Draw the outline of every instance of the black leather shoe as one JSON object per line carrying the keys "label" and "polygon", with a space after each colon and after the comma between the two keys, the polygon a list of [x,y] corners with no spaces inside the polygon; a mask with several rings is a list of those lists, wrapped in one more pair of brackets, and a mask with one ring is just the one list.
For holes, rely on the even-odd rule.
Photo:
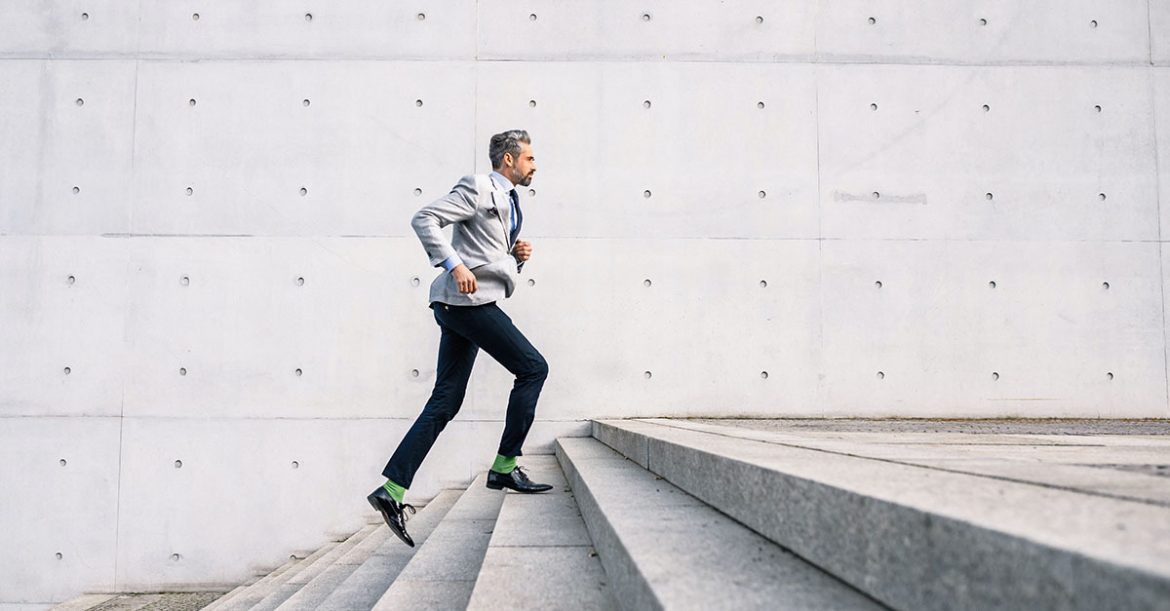
{"label": "black leather shoe", "polygon": [[408,509],[412,516],[416,510],[412,505],[396,502],[385,488],[380,486],[366,498],[376,510],[380,512],[389,527],[401,540],[413,548],[415,543],[406,531],[405,524],[407,518],[404,510]]}
{"label": "black leather shoe", "polygon": [[489,471],[486,483],[487,488],[499,490],[505,487],[524,493],[530,493],[541,492],[552,489],[552,485],[535,483],[531,482],[525,473],[521,472],[521,467],[516,466],[511,473],[503,474],[493,471]]}

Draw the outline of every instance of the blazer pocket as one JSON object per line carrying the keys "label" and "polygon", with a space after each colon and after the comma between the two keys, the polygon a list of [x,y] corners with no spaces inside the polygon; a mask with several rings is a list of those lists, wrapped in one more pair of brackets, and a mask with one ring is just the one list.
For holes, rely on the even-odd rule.
{"label": "blazer pocket", "polygon": [[478,282],[489,282],[505,288],[505,297],[510,297],[514,291],[518,277],[515,260],[510,254],[504,257],[472,269]]}

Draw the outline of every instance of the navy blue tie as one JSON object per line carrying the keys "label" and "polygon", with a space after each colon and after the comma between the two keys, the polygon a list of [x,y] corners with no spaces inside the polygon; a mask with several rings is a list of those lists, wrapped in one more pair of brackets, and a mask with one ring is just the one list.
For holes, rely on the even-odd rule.
{"label": "navy blue tie", "polygon": [[511,198],[513,208],[512,221],[512,228],[510,234],[510,241],[514,243],[518,235],[520,229],[522,218],[522,214],[520,210],[518,199],[518,192],[513,188],[509,193]]}
{"label": "navy blue tie", "polygon": [[[513,208],[513,213],[512,217],[513,227],[510,234],[510,242],[515,243],[522,224],[522,213],[519,206],[517,190],[513,189],[510,192]],[[521,270],[524,265],[525,261],[518,261],[517,270]]]}

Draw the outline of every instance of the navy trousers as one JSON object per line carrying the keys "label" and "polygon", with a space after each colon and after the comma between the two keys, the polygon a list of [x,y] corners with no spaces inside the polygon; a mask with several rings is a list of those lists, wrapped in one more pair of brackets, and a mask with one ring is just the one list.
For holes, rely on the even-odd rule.
{"label": "navy trousers", "polygon": [[536,403],[548,374],[548,365],[544,358],[514,325],[511,320],[494,302],[475,306],[459,306],[433,302],[429,305],[441,330],[436,381],[430,398],[384,468],[383,476],[408,489],[416,472],[439,434],[460,409],[476,356],[480,347],[516,377],[508,402],[505,426],[497,453],[506,456],[520,456],[522,445],[534,419]]}

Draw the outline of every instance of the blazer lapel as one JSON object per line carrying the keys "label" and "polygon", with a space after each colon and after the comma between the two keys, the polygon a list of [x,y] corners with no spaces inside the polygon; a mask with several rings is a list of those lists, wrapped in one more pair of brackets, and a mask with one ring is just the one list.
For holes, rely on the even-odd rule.
{"label": "blazer lapel", "polygon": [[510,218],[510,209],[511,203],[505,191],[498,189],[494,189],[491,193],[492,198],[497,217],[500,221],[500,225],[503,232],[505,244],[511,249],[509,225],[506,219]]}
{"label": "blazer lapel", "polygon": [[516,233],[517,237],[521,232],[523,223],[523,213],[518,201],[516,208],[517,215],[516,224]]}

